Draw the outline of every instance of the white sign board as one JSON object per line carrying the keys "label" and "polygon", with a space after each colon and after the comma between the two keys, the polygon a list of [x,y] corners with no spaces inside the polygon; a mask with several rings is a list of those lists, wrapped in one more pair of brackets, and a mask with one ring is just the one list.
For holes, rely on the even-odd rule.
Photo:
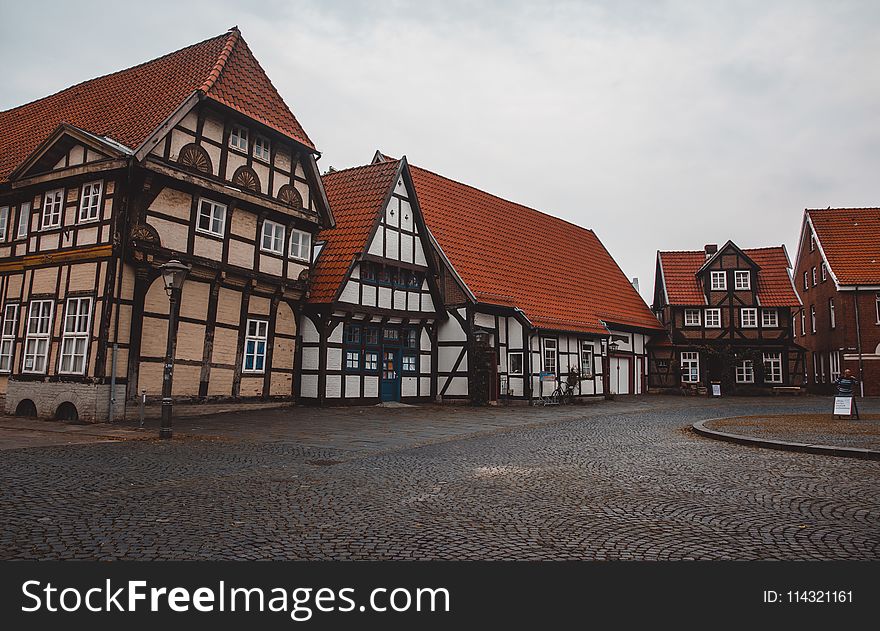
{"label": "white sign board", "polygon": [[711,383],[712,392],[712,396],[715,397],[720,397],[721,395],[721,386],[722,385],[713,383],[712,385]]}
{"label": "white sign board", "polygon": [[834,404],[834,416],[852,416],[852,397],[835,397]]}

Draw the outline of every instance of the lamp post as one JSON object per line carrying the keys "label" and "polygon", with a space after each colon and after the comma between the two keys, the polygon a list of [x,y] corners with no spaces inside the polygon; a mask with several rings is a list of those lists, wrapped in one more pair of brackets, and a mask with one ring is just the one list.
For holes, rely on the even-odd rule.
{"label": "lamp post", "polygon": [[[616,353],[619,348],[619,344],[615,341],[611,340],[608,345],[609,363],[609,369],[610,365],[611,356]],[[618,360],[616,368],[617,373],[616,376],[616,385],[612,394],[616,394],[616,390],[619,385],[619,377],[620,365]],[[609,392],[611,389],[609,383]],[[610,374],[609,377],[610,380]]]}
{"label": "lamp post", "polygon": [[169,312],[167,338],[163,377],[160,439],[172,439],[172,386],[174,357],[176,352],[177,320],[177,307],[185,279],[191,267],[176,260],[172,260],[159,267],[162,274],[165,290],[169,297]]}

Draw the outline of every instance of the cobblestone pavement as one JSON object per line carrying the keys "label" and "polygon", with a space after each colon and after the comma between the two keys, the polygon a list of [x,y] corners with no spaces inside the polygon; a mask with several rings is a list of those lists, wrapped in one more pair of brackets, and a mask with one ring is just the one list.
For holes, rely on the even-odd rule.
{"label": "cobblestone pavement", "polygon": [[[464,418],[464,426],[522,414],[523,423],[508,422],[481,434],[411,436],[408,445],[391,440],[361,450],[303,444],[300,440],[181,436],[173,441],[125,441],[2,451],[0,474],[0,558],[179,559],[880,559],[880,463],[752,448],[700,438],[686,428],[696,420],[751,414],[821,411],[828,405],[824,399],[691,399],[652,397],[554,411],[514,408],[500,410],[448,409],[441,414]],[[867,411],[880,410],[876,399]]]}
{"label": "cobblestone pavement", "polygon": [[880,452],[880,414],[862,414],[860,420],[833,417],[830,413],[810,415],[806,414],[775,416],[768,415],[717,420],[706,423],[707,429],[760,439],[784,441],[807,444],[819,444],[829,446],[868,449]]}

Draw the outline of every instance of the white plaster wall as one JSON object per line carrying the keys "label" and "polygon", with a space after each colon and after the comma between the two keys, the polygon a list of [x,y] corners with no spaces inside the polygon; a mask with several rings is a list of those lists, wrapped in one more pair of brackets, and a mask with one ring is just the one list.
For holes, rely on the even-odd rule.
{"label": "white plaster wall", "polygon": [[301,396],[308,398],[317,398],[318,382],[318,375],[302,375],[301,382]]}

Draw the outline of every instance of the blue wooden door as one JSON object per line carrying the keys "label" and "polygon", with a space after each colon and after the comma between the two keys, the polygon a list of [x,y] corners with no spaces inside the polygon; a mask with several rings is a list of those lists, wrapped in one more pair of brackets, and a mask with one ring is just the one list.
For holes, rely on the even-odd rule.
{"label": "blue wooden door", "polygon": [[399,349],[385,349],[383,353],[383,358],[381,388],[381,401],[400,401],[401,391],[401,376],[400,367],[401,355]]}

